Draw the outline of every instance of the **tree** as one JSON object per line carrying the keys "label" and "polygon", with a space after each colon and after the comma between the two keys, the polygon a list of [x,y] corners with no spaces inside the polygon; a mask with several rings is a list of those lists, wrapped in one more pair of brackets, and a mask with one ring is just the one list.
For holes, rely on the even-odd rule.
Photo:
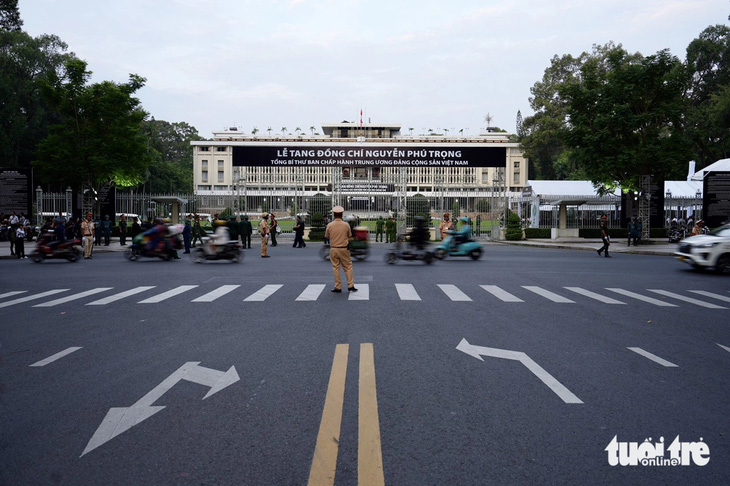
{"label": "tree", "polygon": [[203,139],[195,128],[184,122],[177,122],[173,123],[153,119],[143,122],[141,129],[147,138],[150,152],[150,161],[148,183],[148,191],[153,192],[191,192],[193,184],[193,157],[190,144],[191,141]]}
{"label": "tree", "polygon": [[491,208],[491,204],[489,199],[484,198],[480,198],[475,201],[475,210],[480,213],[486,213],[490,212]]}
{"label": "tree", "polygon": [[49,125],[59,120],[50,112],[41,94],[41,86],[51,73],[63,75],[65,61],[75,58],[73,54],[65,52],[68,46],[55,36],[45,35],[34,38],[24,32],[0,30],[0,166],[12,168],[30,167],[37,144],[47,136]]}
{"label": "tree", "polygon": [[18,6],[18,0],[2,0],[0,3],[0,29],[7,31],[14,31],[18,32],[21,31],[23,23],[20,17]]}
{"label": "tree", "polygon": [[454,201],[452,207],[452,215],[454,219],[455,219],[461,216],[460,204],[458,200],[459,199],[455,200]]}
{"label": "tree", "polygon": [[66,72],[62,78],[51,72],[43,90],[44,97],[61,122],[50,127],[49,135],[38,145],[37,160],[33,163],[42,173],[63,185],[68,185],[75,189],[98,187],[109,182],[121,187],[134,186],[142,181],[149,164],[147,141],[139,129],[147,114],[141,109],[139,100],[131,95],[144,85],[145,79],[131,74],[128,83],[119,84],[110,81],[88,84],[90,73],[85,62],[77,59],[65,62]]}
{"label": "tree", "polygon": [[730,132],[726,119],[723,123],[722,107],[730,86],[730,27],[723,25],[716,25],[706,28],[687,48],[687,67],[691,82],[688,98],[687,120],[689,131],[689,136],[694,148],[693,157],[701,168],[720,159],[730,157]]}
{"label": "tree", "polygon": [[559,96],[564,101],[569,123],[563,131],[566,145],[571,148],[571,153],[593,183],[602,188],[611,189],[618,187],[628,190],[639,190],[641,175],[654,175],[660,180],[681,175],[689,155],[682,127],[684,100],[683,95],[686,85],[683,65],[665,49],[649,57],[631,55],[619,46],[608,51],[605,59],[589,59],[581,66],[580,75],[558,89]]}
{"label": "tree", "polygon": [[415,217],[419,216],[424,217],[426,221],[430,221],[431,211],[431,205],[429,199],[421,194],[420,193],[407,198],[407,224],[412,225]]}

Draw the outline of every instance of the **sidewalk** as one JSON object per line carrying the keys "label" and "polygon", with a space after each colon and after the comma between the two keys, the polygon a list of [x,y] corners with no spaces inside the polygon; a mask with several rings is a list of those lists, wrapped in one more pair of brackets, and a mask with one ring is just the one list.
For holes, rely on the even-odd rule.
{"label": "sidewalk", "polygon": [[[498,244],[545,248],[574,250],[595,251],[603,245],[600,239],[559,239],[555,240],[545,239],[533,239],[529,240],[493,242],[489,244]],[[614,254],[636,254],[666,256],[672,256],[677,249],[678,245],[668,243],[664,240],[656,240],[645,243],[637,247],[628,247],[626,241],[614,239],[611,243],[610,252]],[[123,251],[129,246],[120,246],[118,238],[112,238],[109,246],[99,245],[94,247],[94,253],[102,253]],[[15,259],[10,253],[10,246],[8,241],[2,241],[0,245],[0,259]],[[35,246],[35,242],[25,242],[25,249],[26,255],[30,254]],[[377,246],[387,244],[371,241],[370,243]]]}
{"label": "sidewalk", "polygon": [[[627,241],[624,239],[612,239],[609,251],[612,254],[636,254],[666,256],[674,256],[674,252],[677,251],[678,244],[668,243],[665,239],[649,241],[637,246],[627,246]],[[555,240],[547,239],[536,239],[517,241],[504,241],[496,242],[499,244],[506,244],[518,246],[524,246],[546,248],[595,251],[603,246],[601,239],[579,239],[559,239]]]}

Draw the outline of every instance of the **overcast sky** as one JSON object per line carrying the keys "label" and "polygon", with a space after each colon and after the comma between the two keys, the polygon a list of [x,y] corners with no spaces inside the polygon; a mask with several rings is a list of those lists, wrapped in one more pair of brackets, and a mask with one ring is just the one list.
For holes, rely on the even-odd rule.
{"label": "overcast sky", "polygon": [[57,34],[94,74],[92,80],[126,82],[130,72],[147,78],[146,86],[137,93],[145,109],[157,120],[189,122],[205,137],[233,124],[250,133],[253,128],[278,134],[283,126],[293,133],[298,126],[308,134],[310,127],[346,120],[358,122],[361,107],[365,122],[401,124],[405,134],[412,126],[414,134],[445,129],[472,135],[482,132],[487,112],[493,116],[492,124],[514,132],[517,111],[530,116],[530,87],[540,80],[553,55],[575,54],[590,50],[593,44],[620,43],[629,51],[649,55],[666,48],[684,61],[686,46],[709,25],[728,24],[729,0],[575,0],[553,1],[523,0],[226,0],[20,0],[19,6],[25,29],[30,35]]}

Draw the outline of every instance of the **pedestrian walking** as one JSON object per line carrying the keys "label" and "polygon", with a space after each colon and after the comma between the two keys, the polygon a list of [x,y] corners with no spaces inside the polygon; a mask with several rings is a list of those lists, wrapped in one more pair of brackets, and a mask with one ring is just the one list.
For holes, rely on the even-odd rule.
{"label": "pedestrian walking", "polygon": [[243,247],[250,249],[251,247],[251,239],[253,230],[252,225],[249,219],[248,215],[245,215],[240,223],[240,231],[242,243]]}
{"label": "pedestrian walking", "polygon": [[303,222],[301,217],[297,215],[296,219],[296,223],[293,229],[295,238],[294,237],[294,241],[293,248],[303,248],[307,245],[304,243],[303,236],[305,228],[304,222]]}
{"label": "pedestrian walking", "polygon": [[270,228],[268,222],[269,217],[268,213],[263,213],[262,218],[260,222],[258,227],[259,233],[261,237],[261,258],[268,258],[268,240],[270,232]]}
{"label": "pedestrian walking", "polygon": [[270,225],[269,223],[270,232],[271,246],[276,247],[278,244],[276,238],[277,234],[281,232],[279,225],[275,218],[273,212],[270,216]]}
{"label": "pedestrian walking", "polygon": [[92,259],[92,252],[94,244],[95,230],[95,224],[92,218],[93,214],[89,211],[86,215],[86,219],[81,223],[81,231],[83,239],[84,259]]}
{"label": "pedestrian walking", "polygon": [[192,235],[193,237],[191,245],[192,247],[196,247],[196,241],[200,240],[201,244],[203,243],[203,236],[205,236],[205,233],[200,224],[200,219],[199,215],[195,214],[194,218],[194,222],[192,228]]}
{"label": "pedestrian walking", "polygon": [[189,254],[190,253],[192,233],[192,214],[187,216],[185,221],[184,226],[182,233],[184,244],[184,254]]}
{"label": "pedestrian walking", "polygon": [[601,253],[605,251],[605,258],[611,258],[609,255],[610,238],[608,234],[607,221],[607,217],[605,214],[601,216],[600,225],[601,237],[603,242],[603,246],[597,250],[598,255],[601,256]]}
{"label": "pedestrian walking", "polygon": [[19,224],[15,234],[16,238],[15,245],[15,253],[18,259],[23,259],[28,258],[25,256],[24,245],[26,234],[25,228],[23,225]]}
{"label": "pedestrian walking", "polygon": [[334,220],[326,226],[325,236],[331,241],[330,254],[330,260],[333,270],[335,286],[330,292],[337,293],[342,293],[342,286],[340,268],[345,272],[348,288],[348,292],[355,292],[358,290],[354,285],[354,280],[351,257],[348,247],[352,234],[349,224],[342,220],[344,210],[343,206],[335,206],[333,209]]}
{"label": "pedestrian walking", "polygon": [[126,217],[123,213],[120,218],[119,224],[120,242],[120,246],[126,246],[127,231],[127,227],[128,223],[127,222]]}
{"label": "pedestrian walking", "polygon": [[131,234],[134,244],[134,239],[141,231],[141,226],[139,223],[139,219],[138,217],[134,217],[131,230]]}

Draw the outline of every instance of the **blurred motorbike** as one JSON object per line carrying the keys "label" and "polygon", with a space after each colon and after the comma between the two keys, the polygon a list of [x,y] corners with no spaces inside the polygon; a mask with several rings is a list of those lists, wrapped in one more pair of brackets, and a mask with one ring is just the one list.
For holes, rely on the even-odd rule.
{"label": "blurred motorbike", "polygon": [[34,250],[29,256],[34,262],[39,263],[46,259],[66,259],[71,262],[76,262],[81,256],[83,252],[76,246],[81,245],[81,240],[70,239],[62,241],[52,241],[51,238],[45,238],[41,237],[38,241]]}
{"label": "blurred motorbike", "polygon": [[154,234],[149,234],[149,231],[136,235],[133,239],[132,245],[125,251],[125,258],[131,261],[136,261],[141,257],[158,258],[165,260],[180,259],[176,251],[183,247],[182,234],[183,225],[171,225],[164,227],[167,229],[160,229]]}
{"label": "blurred motorbike", "polygon": [[[359,261],[363,261],[368,258],[369,254],[368,229],[362,226],[354,227],[353,234],[353,238],[349,243],[348,247],[351,257]],[[330,245],[323,245],[320,251],[320,256],[325,260],[330,260]]]}
{"label": "blurred motorbike", "polygon": [[412,261],[422,261],[427,264],[431,264],[435,258],[434,254],[427,243],[417,245],[405,242],[405,236],[399,236],[394,247],[387,252],[385,259],[388,264],[395,264],[397,260]]}
{"label": "blurred motorbike", "polygon": [[195,263],[201,263],[207,260],[213,261],[216,260],[229,260],[234,263],[240,262],[243,259],[242,244],[236,241],[229,241],[222,244],[213,244],[211,238],[205,238],[202,247],[198,247],[194,248],[192,258]]}

